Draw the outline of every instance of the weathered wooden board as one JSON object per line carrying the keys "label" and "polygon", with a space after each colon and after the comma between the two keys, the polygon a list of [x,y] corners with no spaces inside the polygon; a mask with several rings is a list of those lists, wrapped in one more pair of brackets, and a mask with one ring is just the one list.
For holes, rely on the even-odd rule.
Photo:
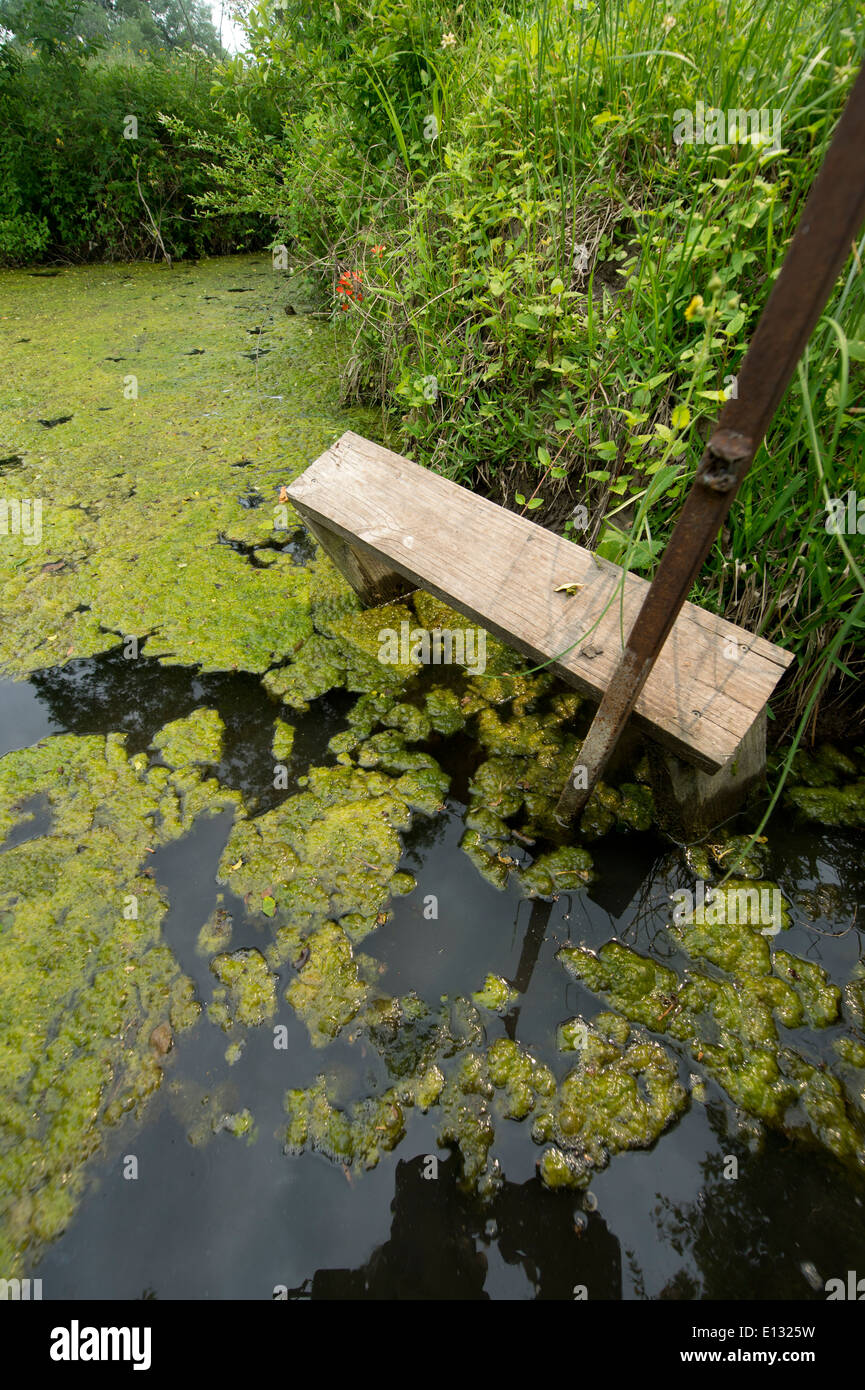
{"label": "weathered wooden board", "polygon": [[[395,591],[387,576],[398,577],[435,595],[520,652],[540,662],[555,658],[551,667],[575,688],[600,701],[648,587],[647,581],[620,569],[590,552],[349,431],[289,486],[289,498],[363,595],[387,598]],[[726,764],[762,710],[793,655],[692,604],[685,603],[636,706],[634,721],[656,740],[696,766],[713,773]],[[573,596],[555,590],[573,582],[582,586]]]}

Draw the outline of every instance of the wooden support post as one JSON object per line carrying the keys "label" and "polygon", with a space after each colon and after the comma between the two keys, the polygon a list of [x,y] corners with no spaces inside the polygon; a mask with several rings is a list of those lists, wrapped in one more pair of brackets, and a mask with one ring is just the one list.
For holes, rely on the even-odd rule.
{"label": "wooden support post", "polygon": [[395,600],[413,591],[417,587],[373,555],[351,545],[340,535],[322,524],[321,520],[313,520],[295,499],[293,505],[306,526],[367,607],[375,607]]}
{"label": "wooden support post", "polygon": [[654,797],[660,826],[679,841],[692,841],[699,838],[741,809],[751,797],[760,792],[765,784],[767,715],[764,707],[726,765],[718,772],[709,774],[685,762],[653,741],[647,743]]}

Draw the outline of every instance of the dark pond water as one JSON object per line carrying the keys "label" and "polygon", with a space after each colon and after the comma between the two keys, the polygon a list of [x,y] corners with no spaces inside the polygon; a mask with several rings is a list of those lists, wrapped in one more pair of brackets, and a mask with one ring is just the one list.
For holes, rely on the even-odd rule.
{"label": "dark pond water", "polygon": [[[622,1154],[591,1181],[592,1198],[546,1191],[535,1176],[537,1152],[522,1123],[502,1122],[493,1147],[506,1179],[492,1202],[468,1197],[457,1188],[457,1153],[436,1148],[436,1112],[408,1111],[404,1141],[371,1172],[351,1173],[320,1155],[283,1153],[285,1090],[310,1084],[321,1071],[338,1077],[343,1103],[389,1085],[380,1055],[343,1036],[323,1053],[311,1047],[306,1027],[283,999],[290,966],[281,971],[277,1022],[288,1029],[289,1048],[275,1051],[270,1026],[250,1030],[241,1060],[229,1070],[224,1061],[225,1035],[203,1018],[165,1060],[166,1078],[140,1126],[127,1121],[92,1165],[89,1192],[68,1229],[27,1273],[42,1277],[46,1298],[271,1299],[276,1291],[289,1298],[570,1298],[584,1284],[591,1299],[823,1299],[806,1277],[811,1266],[823,1280],[865,1266],[865,1183],[824,1153],[771,1133],[753,1153],[722,1090],[713,1083],[651,1150]],[[654,834],[611,835],[591,848],[598,877],[589,891],[542,904],[490,886],[457,847],[463,828],[467,741],[455,738],[441,757],[454,779],[446,813],[433,820],[420,815],[404,840],[403,866],[417,877],[418,888],[392,904],[393,919],[364,941],[362,950],[381,962],[381,987],[392,995],[413,988],[428,1001],[478,988],[489,970],[517,983],[520,999],[506,1018],[489,1015],[486,1036],[512,1035],[562,1077],[574,1061],[556,1050],[556,1025],[577,1013],[597,1013],[598,1000],[566,975],[553,956],[566,940],[597,947],[614,936],[663,961],[675,954],[663,927],[681,863],[673,845]],[[259,812],[293,790],[268,793],[274,708],[254,676],[210,674],[139,660],[133,677],[122,657],[109,655],[0,685],[0,754],[55,733],[127,732],[129,752],[146,748],[158,728],[204,704],[217,708],[227,727],[220,780],[259,798]],[[219,894],[239,925],[233,946],[268,944],[214,876],[232,821],[224,812],[152,855],[151,866],[170,903],[164,936],[206,1003],[215,982],[194,943]],[[865,906],[860,840],[851,834],[794,831],[781,821],[770,828],[771,875],[788,897],[818,884],[837,884],[852,915]],[[857,927],[836,938],[838,920],[817,918],[785,932],[785,949],[821,964],[842,985],[862,948]],[[319,699],[296,723],[293,768],[332,761],[326,741],[342,727],[352,696]],[[248,1105],[258,1127],[251,1146],[223,1132],[198,1145],[188,1137],[214,1100],[227,1112]],[[433,891],[440,902],[438,921],[423,917],[423,897]],[[138,1181],[123,1180],[124,1156],[138,1158]],[[437,1181],[424,1178],[425,1156],[441,1158]],[[724,1178],[725,1158],[738,1158],[738,1179]],[[40,807],[25,833],[40,834]],[[815,1045],[828,1049],[834,1030]]]}

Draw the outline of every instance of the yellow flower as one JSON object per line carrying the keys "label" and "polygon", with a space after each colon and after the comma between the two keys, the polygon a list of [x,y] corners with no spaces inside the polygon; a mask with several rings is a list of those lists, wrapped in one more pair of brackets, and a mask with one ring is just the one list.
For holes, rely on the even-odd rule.
{"label": "yellow flower", "polygon": [[684,312],[684,316],[687,321],[691,321],[699,312],[704,306],[704,302],[702,296],[696,294],[691,300]]}

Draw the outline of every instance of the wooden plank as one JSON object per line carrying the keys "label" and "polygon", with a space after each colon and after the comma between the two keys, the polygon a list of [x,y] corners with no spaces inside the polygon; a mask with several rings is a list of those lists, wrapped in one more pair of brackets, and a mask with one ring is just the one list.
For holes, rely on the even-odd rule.
{"label": "wooden plank", "polygon": [[[358,556],[374,559],[376,576],[390,572],[435,595],[520,652],[539,662],[554,659],[551,668],[583,693],[600,700],[649,584],[624,571],[590,552],[349,431],[288,487],[289,497],[302,517],[343,539]],[[792,657],[790,653],[692,604],[686,602],[636,706],[634,722],[687,761],[714,773],[726,764],[762,710]],[[581,584],[575,596],[555,592],[560,585]],[[738,660],[725,655],[737,643]]]}

